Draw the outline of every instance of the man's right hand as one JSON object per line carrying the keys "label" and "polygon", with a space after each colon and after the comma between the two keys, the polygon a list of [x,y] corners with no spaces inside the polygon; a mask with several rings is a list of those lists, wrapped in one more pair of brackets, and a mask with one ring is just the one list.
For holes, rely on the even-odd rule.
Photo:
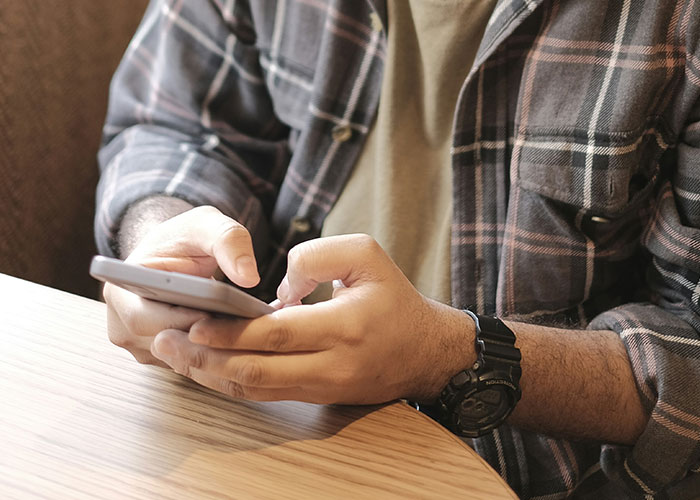
{"label": "man's right hand", "polygon": [[[206,277],[214,276],[219,269],[236,284],[243,287],[253,287],[260,281],[250,235],[245,227],[213,207],[197,207],[158,224],[146,234],[125,261],[153,268]],[[107,282],[104,288],[104,296],[108,309],[108,332],[110,340],[116,345],[125,348],[141,363],[165,366],[162,362],[153,356],[150,351],[152,341],[159,332],[168,329],[188,330],[195,322],[208,316],[205,312],[156,302],[145,299]]]}

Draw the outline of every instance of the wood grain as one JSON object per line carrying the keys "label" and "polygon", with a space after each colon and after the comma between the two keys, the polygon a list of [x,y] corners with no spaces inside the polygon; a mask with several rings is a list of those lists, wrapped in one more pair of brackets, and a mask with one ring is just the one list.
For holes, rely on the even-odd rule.
{"label": "wood grain", "polygon": [[329,407],[294,402],[258,403],[233,400],[201,387],[169,371],[137,364],[126,352],[111,345],[106,337],[104,304],[0,274],[0,451],[0,498],[54,498],[59,499],[128,498],[459,498],[463,499],[516,498],[501,479],[470,448],[441,427],[403,403],[369,407]]}

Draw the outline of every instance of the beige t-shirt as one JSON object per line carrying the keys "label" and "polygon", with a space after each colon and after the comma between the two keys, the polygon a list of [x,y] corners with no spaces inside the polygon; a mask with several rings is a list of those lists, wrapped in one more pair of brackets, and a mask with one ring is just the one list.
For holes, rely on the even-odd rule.
{"label": "beige t-shirt", "polygon": [[[322,236],[361,232],[372,235],[422,294],[445,303],[450,303],[450,247],[452,212],[452,181],[450,148],[452,143],[453,117],[460,89],[471,67],[496,0],[388,0],[388,50],[377,118],[350,179],[323,225]],[[318,301],[329,292],[327,288],[314,295]]]}

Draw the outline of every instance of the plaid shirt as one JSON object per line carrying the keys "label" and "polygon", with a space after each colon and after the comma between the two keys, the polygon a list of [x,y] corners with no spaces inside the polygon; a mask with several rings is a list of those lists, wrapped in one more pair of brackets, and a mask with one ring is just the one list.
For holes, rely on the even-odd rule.
{"label": "plaid shirt", "polygon": [[[700,494],[700,54],[700,1],[564,0],[499,0],[457,104],[453,144],[454,207],[451,263],[454,306],[536,322],[555,322],[618,332],[627,349],[643,404],[652,417],[635,447],[577,443],[524,432],[505,425],[473,445],[523,498],[660,498]],[[249,227],[264,264],[263,292],[275,288],[284,271],[287,250],[301,241],[317,236],[359,153],[376,112],[386,52],[386,5],[378,0],[153,0],[114,80],[101,160],[102,175],[98,190],[96,233],[100,251],[110,255],[121,214],[131,203],[162,192],[198,204],[212,204]]]}

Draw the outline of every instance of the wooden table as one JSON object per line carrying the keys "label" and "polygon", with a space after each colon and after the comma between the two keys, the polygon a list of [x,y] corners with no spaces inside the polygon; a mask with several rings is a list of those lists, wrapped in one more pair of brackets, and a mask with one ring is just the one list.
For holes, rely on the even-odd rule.
{"label": "wooden table", "polygon": [[402,403],[370,407],[330,407],[292,402],[258,403],[233,400],[202,387],[168,370],[138,364],[128,353],[110,344],[105,331],[105,308],[103,304],[0,274],[0,498],[55,498],[59,499],[128,498],[448,498],[459,499],[516,498],[499,476],[466,445],[431,420]]}

